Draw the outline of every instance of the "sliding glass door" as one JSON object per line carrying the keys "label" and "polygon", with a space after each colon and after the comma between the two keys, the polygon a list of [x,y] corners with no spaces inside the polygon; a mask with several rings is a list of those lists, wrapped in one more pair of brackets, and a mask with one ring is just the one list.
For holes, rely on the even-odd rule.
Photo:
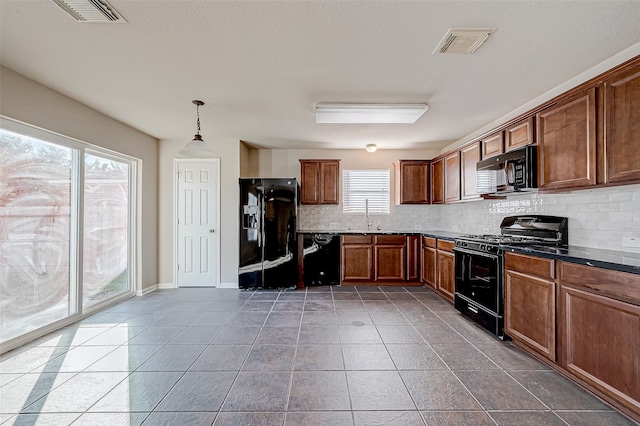
{"label": "sliding glass door", "polygon": [[129,243],[129,164],[103,155],[86,153],[84,163],[84,193],[83,296],[83,307],[88,307],[130,290],[129,283],[128,251]]}
{"label": "sliding glass door", "polygon": [[136,162],[129,158],[91,148],[82,143],[19,124],[3,120],[0,130],[0,344],[42,330],[56,323],[71,322],[75,316],[132,291],[131,279],[132,209],[131,191]]}
{"label": "sliding glass door", "polygon": [[0,333],[2,342],[74,314],[76,309],[72,303],[74,288],[70,283],[75,264],[70,255],[70,249],[73,233],[74,214],[71,195],[75,185],[72,180],[75,158],[74,150],[1,130],[0,135]]}

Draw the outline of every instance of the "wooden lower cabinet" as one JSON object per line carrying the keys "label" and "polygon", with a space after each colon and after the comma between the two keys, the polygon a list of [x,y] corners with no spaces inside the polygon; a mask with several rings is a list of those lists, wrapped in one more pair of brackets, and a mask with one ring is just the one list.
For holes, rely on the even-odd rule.
{"label": "wooden lower cabinet", "polygon": [[406,235],[407,255],[407,264],[406,277],[407,281],[420,281],[420,237],[416,235]]}
{"label": "wooden lower cabinet", "polygon": [[418,237],[409,235],[343,235],[341,247],[341,284],[350,285],[419,285],[419,252]]}
{"label": "wooden lower cabinet", "polygon": [[569,372],[589,385],[620,402],[640,415],[640,306],[622,302],[572,286],[560,285],[560,297],[563,307],[563,315],[561,319],[563,328],[563,347],[562,366]]}
{"label": "wooden lower cabinet", "polygon": [[373,281],[373,240],[371,236],[357,235],[346,235],[342,237],[341,246],[341,282],[358,281]]}
{"label": "wooden lower cabinet", "polygon": [[422,237],[422,251],[421,274],[421,282],[435,289],[437,285],[436,283],[437,259],[436,238]]}
{"label": "wooden lower cabinet", "polygon": [[559,261],[558,266],[559,300],[558,326],[560,331],[559,358],[559,365],[573,376],[631,414],[636,420],[640,419],[640,275],[608,270],[582,265]]}
{"label": "wooden lower cabinet", "polygon": [[455,286],[455,260],[453,250],[453,242],[438,240],[438,248],[436,256],[437,262],[437,268],[436,290],[448,300],[452,303],[454,302]]}
{"label": "wooden lower cabinet", "polygon": [[402,244],[377,244],[374,246],[375,254],[375,269],[374,274],[375,280],[379,282],[390,281],[404,281],[406,273],[405,267],[406,265],[406,243],[403,236]]}
{"label": "wooden lower cabinet", "polygon": [[509,253],[505,253],[505,273],[504,280],[505,302],[505,331],[507,335],[552,361],[556,361],[556,284],[554,280],[554,260]]}

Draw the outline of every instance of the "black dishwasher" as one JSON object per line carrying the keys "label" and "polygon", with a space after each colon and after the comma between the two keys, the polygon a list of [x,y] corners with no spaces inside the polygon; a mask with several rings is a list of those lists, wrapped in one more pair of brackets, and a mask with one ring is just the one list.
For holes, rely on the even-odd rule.
{"label": "black dishwasher", "polygon": [[338,234],[326,234],[318,233],[316,234],[304,234],[303,241],[303,278],[305,286],[338,285],[340,281],[340,239]]}

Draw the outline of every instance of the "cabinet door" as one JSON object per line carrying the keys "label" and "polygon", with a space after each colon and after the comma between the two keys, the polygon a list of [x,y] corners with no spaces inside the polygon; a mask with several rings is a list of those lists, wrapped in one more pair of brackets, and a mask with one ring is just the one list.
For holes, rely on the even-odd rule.
{"label": "cabinet door", "polygon": [[405,160],[401,160],[394,163],[395,173],[395,204],[428,204],[430,200],[429,173],[429,161],[415,160],[417,161]]}
{"label": "cabinet door", "polygon": [[301,204],[339,204],[339,160],[299,160],[301,165],[301,189],[300,200]]}
{"label": "cabinet door", "polygon": [[483,158],[486,158],[503,153],[504,151],[504,135],[503,131],[500,131],[481,139]]}
{"label": "cabinet door", "polygon": [[301,189],[300,202],[303,204],[318,204],[320,200],[319,186],[320,166],[319,162],[313,162],[301,161]]}
{"label": "cabinet door", "polygon": [[454,202],[460,200],[460,155],[458,151],[445,157],[445,202]]}
{"label": "cabinet door", "polygon": [[405,281],[405,276],[406,248],[405,244],[399,245],[381,245],[375,244],[375,281]]}
{"label": "cabinet door", "polygon": [[444,158],[443,158],[432,161],[430,166],[431,172],[431,200],[432,204],[443,204],[445,201],[444,182],[445,182],[444,178],[445,174],[444,165]]}
{"label": "cabinet door", "polygon": [[339,204],[339,162],[335,161],[325,161],[320,163],[320,170],[319,170],[321,179],[319,185],[321,189],[320,194],[320,204]]}
{"label": "cabinet door", "polygon": [[407,254],[406,279],[408,281],[419,281],[420,263],[420,236],[410,236],[412,235],[406,237]]}
{"label": "cabinet door", "polygon": [[566,100],[555,105],[537,115],[538,164],[539,189],[565,189],[591,186],[596,184],[596,124],[595,89],[591,89],[583,94]]}
{"label": "cabinet door", "polygon": [[600,391],[614,398],[620,403],[639,413],[640,407],[640,306],[634,305],[582,290],[576,287],[561,284],[560,291],[562,310],[563,365],[568,371]]}
{"label": "cabinet door", "polygon": [[461,162],[461,200],[471,200],[480,198],[477,192],[477,162],[481,160],[480,149],[480,141],[464,148],[460,150]]}
{"label": "cabinet door", "polygon": [[455,290],[455,267],[454,254],[449,252],[438,250],[437,253],[437,290],[446,297],[449,301],[453,303]]}
{"label": "cabinet door", "polygon": [[620,73],[605,82],[604,88],[605,100],[606,133],[605,146],[607,163],[606,182],[631,182],[640,181],[640,64],[631,69]]}
{"label": "cabinet door", "polygon": [[353,244],[343,244],[341,252],[341,282],[358,281],[373,281],[373,246],[370,244],[363,245]]}
{"label": "cabinet door", "polygon": [[422,256],[421,281],[426,284],[435,289],[436,289],[436,254],[437,250],[431,247],[423,246],[422,249]]}
{"label": "cabinet door", "polygon": [[527,119],[514,124],[505,129],[505,152],[530,144],[534,143],[534,118],[531,117]]}
{"label": "cabinet door", "polygon": [[556,360],[556,323],[555,282],[534,277],[510,270],[505,270],[505,331],[510,337],[523,343],[552,361]]}

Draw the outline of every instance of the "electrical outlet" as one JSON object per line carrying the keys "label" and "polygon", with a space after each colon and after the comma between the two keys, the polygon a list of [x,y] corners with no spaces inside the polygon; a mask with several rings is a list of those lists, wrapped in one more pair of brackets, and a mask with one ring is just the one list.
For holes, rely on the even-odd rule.
{"label": "electrical outlet", "polygon": [[622,245],[623,247],[627,247],[640,248],[640,238],[630,237],[623,237]]}
{"label": "electrical outlet", "polygon": [[414,228],[416,230],[420,230],[422,229],[422,225],[415,225]]}
{"label": "electrical outlet", "polygon": [[330,229],[334,230],[339,229],[339,223],[335,222],[330,222]]}

